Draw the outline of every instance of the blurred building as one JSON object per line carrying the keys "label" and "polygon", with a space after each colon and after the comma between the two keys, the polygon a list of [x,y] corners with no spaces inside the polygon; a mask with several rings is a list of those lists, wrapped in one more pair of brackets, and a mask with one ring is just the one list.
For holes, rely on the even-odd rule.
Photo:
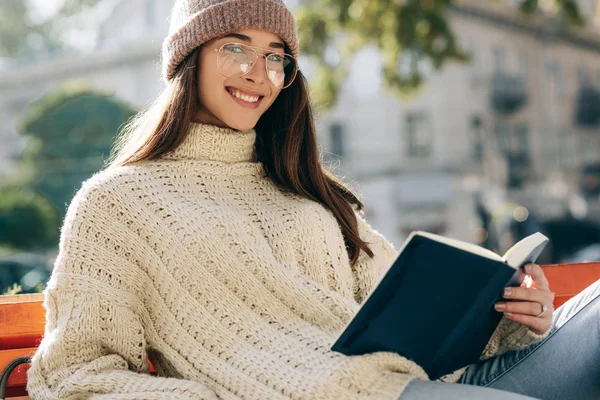
{"label": "blurred building", "polygon": [[[463,0],[451,11],[450,18],[459,41],[472,53],[472,63],[448,65],[436,73],[425,62],[420,66],[427,76],[426,85],[416,96],[402,100],[381,90],[380,61],[377,49],[366,47],[357,56],[335,108],[318,116],[318,125],[327,160],[339,163],[338,174],[346,176],[364,197],[370,221],[397,245],[412,229],[424,229],[472,241],[474,229],[479,226],[474,199],[479,190],[503,199],[513,193],[534,198],[559,198],[580,190],[581,170],[595,161],[600,148],[598,126],[600,115],[600,37],[593,28],[567,33],[548,19],[525,20],[515,7],[516,1],[497,2],[477,0]],[[22,146],[15,133],[18,122],[29,104],[47,91],[68,83],[81,83],[109,92],[139,108],[148,103],[163,87],[160,77],[160,47],[168,27],[167,19],[173,0],[105,0],[98,8],[97,34],[94,47],[84,54],[61,56],[35,64],[16,65],[0,73],[0,139],[5,145],[0,148],[0,178],[11,171],[11,158],[21,151]],[[583,13],[593,22],[596,15],[596,1],[580,1]],[[548,207],[549,213],[561,212],[555,207]],[[410,53],[399,63],[410,62]],[[299,1],[287,1],[293,8]]]}
{"label": "blurred building", "polygon": [[168,26],[167,17],[173,4],[172,0],[105,0],[96,7],[95,13],[97,16],[95,45],[80,54],[60,54],[53,58],[33,63],[19,65],[17,61],[10,69],[0,71],[0,139],[4,145],[0,147],[0,178],[11,172],[14,165],[14,158],[21,152],[23,144],[16,133],[20,120],[30,103],[48,92],[64,85],[84,85],[112,94],[136,107],[141,108],[155,97],[164,86],[160,78],[159,58],[162,41],[167,32]]}
{"label": "blurred building", "polygon": [[[480,222],[475,214],[474,198],[479,191],[499,205],[506,200],[520,201],[535,208],[539,216],[556,216],[565,211],[563,205],[571,194],[581,192],[581,170],[600,160],[599,106],[600,68],[600,37],[591,24],[588,29],[566,32],[549,19],[541,18],[526,21],[511,0],[505,3],[476,0],[464,0],[451,11],[451,21],[458,40],[472,55],[471,65],[457,64],[445,66],[442,71],[434,72],[423,62],[420,67],[427,77],[425,87],[417,95],[402,101],[378,90],[380,62],[376,48],[367,48],[358,54],[342,96],[334,111],[320,119],[327,149],[333,153],[330,158],[340,161],[340,169],[359,181],[375,225],[398,243],[413,229],[422,229],[440,232],[463,240],[474,240],[473,233]],[[591,20],[595,15],[595,1],[580,2],[583,14]],[[590,199],[592,205],[598,203],[597,197]]]}

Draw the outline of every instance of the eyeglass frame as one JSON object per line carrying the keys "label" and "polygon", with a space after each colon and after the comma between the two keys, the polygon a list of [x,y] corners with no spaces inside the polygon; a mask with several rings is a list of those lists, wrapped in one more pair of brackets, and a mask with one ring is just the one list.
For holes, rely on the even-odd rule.
{"label": "eyeglass frame", "polygon": [[[228,42],[223,44],[217,48],[213,48],[213,51],[218,54],[225,46],[233,44],[243,46],[249,48],[254,52],[256,56],[251,67],[248,71],[237,77],[242,77],[248,74],[252,71],[256,64],[259,56],[263,57],[265,60],[265,66],[264,71],[270,84],[277,89],[282,90],[287,88],[292,85],[296,78],[299,70],[298,61],[291,55],[287,53],[279,53],[275,51],[237,42]],[[288,56],[295,62],[294,74],[290,81],[288,85],[278,88],[271,80],[268,76],[267,63],[267,57],[272,54],[276,54],[281,55]],[[222,73],[218,67],[218,60],[217,62],[217,70],[223,77],[228,78],[233,78]],[[255,50],[261,50],[268,53],[260,53]]]}

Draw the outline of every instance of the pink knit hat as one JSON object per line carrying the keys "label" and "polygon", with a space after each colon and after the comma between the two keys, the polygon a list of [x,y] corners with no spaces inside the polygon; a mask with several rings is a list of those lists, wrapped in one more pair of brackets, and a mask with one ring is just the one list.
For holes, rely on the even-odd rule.
{"label": "pink knit hat", "polygon": [[237,30],[250,28],[259,29],[274,33],[280,36],[290,49],[292,56],[298,58],[298,43],[296,27],[293,16],[282,0],[176,0],[171,15],[169,33],[163,44],[162,56],[163,70],[163,78],[169,82],[173,77],[176,69],[189,53],[202,44],[221,36]]}

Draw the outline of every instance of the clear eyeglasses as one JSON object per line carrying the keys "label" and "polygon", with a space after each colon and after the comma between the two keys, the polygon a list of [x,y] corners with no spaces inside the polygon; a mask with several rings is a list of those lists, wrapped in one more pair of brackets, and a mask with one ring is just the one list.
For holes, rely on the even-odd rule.
{"label": "clear eyeglasses", "polygon": [[230,78],[241,77],[249,73],[256,64],[259,56],[265,58],[265,72],[271,84],[278,89],[284,89],[290,86],[293,82],[297,74],[298,68],[297,63],[293,56],[283,53],[272,52],[268,53],[262,53],[267,50],[239,43],[225,43],[219,48],[214,50],[217,54],[217,70],[224,76]]}

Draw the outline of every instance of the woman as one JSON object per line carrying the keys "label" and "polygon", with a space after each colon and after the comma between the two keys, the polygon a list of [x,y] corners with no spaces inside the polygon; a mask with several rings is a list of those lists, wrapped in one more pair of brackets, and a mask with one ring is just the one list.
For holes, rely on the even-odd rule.
{"label": "woman", "polygon": [[[347,358],[328,349],[397,254],[393,247],[357,214],[363,204],[346,188],[323,170],[317,156],[315,129],[304,78],[297,68],[298,45],[293,17],[280,0],[177,0],[163,54],[164,76],[169,85],[157,103],[132,123],[113,165],[86,181],[71,203],[61,233],[60,252],[44,297],[47,314],[46,332],[29,371],[28,391],[33,399],[83,398],[106,399],[393,399],[429,399],[437,389],[444,396],[492,398],[496,391],[465,385],[429,382],[421,367],[397,354],[381,353]],[[541,303],[551,308],[552,297],[540,267],[532,266],[533,288],[516,288],[511,299],[522,300],[505,305],[506,316],[481,358],[489,358],[513,350],[529,349],[549,335],[552,309],[540,314]],[[472,366],[461,378],[476,385],[490,377],[485,368],[508,369],[497,357],[480,366]],[[155,366],[158,377],[148,375],[148,359]],[[445,380],[456,381],[462,376],[458,372]],[[506,392],[504,398],[523,398]]]}

